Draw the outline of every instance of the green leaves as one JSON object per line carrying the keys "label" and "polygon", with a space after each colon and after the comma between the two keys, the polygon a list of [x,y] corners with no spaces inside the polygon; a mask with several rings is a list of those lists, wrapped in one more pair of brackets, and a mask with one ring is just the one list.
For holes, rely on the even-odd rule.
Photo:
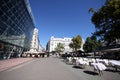
{"label": "green leaves", "polygon": [[101,45],[100,41],[97,40],[95,36],[91,36],[93,37],[87,37],[86,41],[83,47],[86,53],[87,52],[91,52],[95,50],[99,47],[101,46]]}
{"label": "green leaves", "polygon": [[59,53],[64,51],[64,44],[60,43],[58,43],[56,48],[54,49]]}
{"label": "green leaves", "polygon": [[[95,26],[96,30],[94,34],[95,35],[100,38],[104,38],[102,39],[107,42],[107,45],[109,45],[115,41],[116,39],[120,39],[120,33],[119,35],[120,29],[120,0],[107,0],[104,6],[102,6],[99,10],[95,12],[94,10],[92,18],[91,20]],[[89,9],[92,11],[92,8]]]}
{"label": "green leaves", "polygon": [[77,51],[77,49],[80,49],[82,44],[82,39],[80,35],[77,36],[72,38],[72,41],[69,45],[69,47],[73,49],[75,51]]}

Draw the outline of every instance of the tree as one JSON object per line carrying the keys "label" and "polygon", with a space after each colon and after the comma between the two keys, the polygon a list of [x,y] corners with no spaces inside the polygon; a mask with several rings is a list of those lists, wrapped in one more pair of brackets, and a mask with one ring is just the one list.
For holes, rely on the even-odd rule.
{"label": "tree", "polygon": [[58,43],[56,48],[55,49],[59,54],[61,54],[59,53],[64,51],[64,44],[60,43]]}
{"label": "tree", "polygon": [[101,40],[107,42],[107,45],[111,45],[115,44],[116,40],[119,40],[120,38],[120,0],[106,0],[105,6],[104,4],[98,11],[94,11],[91,7],[89,10],[90,11],[93,13],[92,19],[91,19],[94,25],[95,25],[96,31],[94,33],[95,37],[96,36]]}
{"label": "tree", "polygon": [[87,38],[84,45],[83,46],[84,51],[85,49],[85,52],[90,52],[94,51],[102,45],[100,41],[97,40],[95,36],[90,36],[92,37],[87,37]]}
{"label": "tree", "polygon": [[75,52],[79,49],[81,48],[82,43],[82,39],[80,35],[77,36],[72,38],[72,41],[69,45],[69,47],[73,49]]}

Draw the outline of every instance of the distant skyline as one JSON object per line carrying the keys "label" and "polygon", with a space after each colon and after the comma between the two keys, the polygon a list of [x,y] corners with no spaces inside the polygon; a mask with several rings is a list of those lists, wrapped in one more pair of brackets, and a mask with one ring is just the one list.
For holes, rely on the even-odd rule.
{"label": "distant skyline", "polygon": [[90,13],[89,12],[89,8],[94,8],[95,10],[99,9],[103,4],[104,6],[105,0],[29,0],[30,2],[30,4],[34,18],[35,22],[35,27],[38,28],[39,32],[39,37],[41,45],[45,48],[47,43],[49,40],[51,36],[63,38],[64,37],[70,37],[70,38],[74,37],[78,35],[82,35],[81,36],[85,41],[87,37],[91,36],[91,32],[92,34],[95,30],[95,28],[92,22],[91,23],[91,18],[92,14]]}

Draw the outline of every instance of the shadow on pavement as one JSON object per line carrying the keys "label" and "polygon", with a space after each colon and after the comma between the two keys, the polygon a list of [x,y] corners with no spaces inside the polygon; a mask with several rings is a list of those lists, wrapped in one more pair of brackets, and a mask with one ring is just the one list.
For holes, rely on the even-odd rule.
{"label": "shadow on pavement", "polygon": [[85,71],[82,72],[92,75],[98,75],[98,73],[97,72],[85,70]]}
{"label": "shadow on pavement", "polygon": [[73,68],[80,69],[85,69],[83,67],[77,66],[73,66]]}
{"label": "shadow on pavement", "polygon": [[115,70],[111,69],[107,69],[104,71],[115,72],[117,72]]}
{"label": "shadow on pavement", "polygon": [[117,70],[117,71],[114,69],[107,69],[104,71],[116,72],[120,72],[120,70]]}
{"label": "shadow on pavement", "polygon": [[117,70],[117,71],[114,69],[106,69],[105,71],[116,73],[116,72],[120,74],[120,70]]}

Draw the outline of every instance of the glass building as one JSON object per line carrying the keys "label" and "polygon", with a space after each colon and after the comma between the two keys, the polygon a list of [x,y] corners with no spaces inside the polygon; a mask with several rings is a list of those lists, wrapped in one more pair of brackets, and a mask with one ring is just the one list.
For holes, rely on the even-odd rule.
{"label": "glass building", "polygon": [[32,38],[33,31],[35,27],[34,26],[34,19],[32,15],[31,9],[29,3],[29,1],[27,0],[0,0],[0,59],[7,59],[11,58],[20,57],[21,54],[25,51],[29,50],[30,48],[30,42]]}

